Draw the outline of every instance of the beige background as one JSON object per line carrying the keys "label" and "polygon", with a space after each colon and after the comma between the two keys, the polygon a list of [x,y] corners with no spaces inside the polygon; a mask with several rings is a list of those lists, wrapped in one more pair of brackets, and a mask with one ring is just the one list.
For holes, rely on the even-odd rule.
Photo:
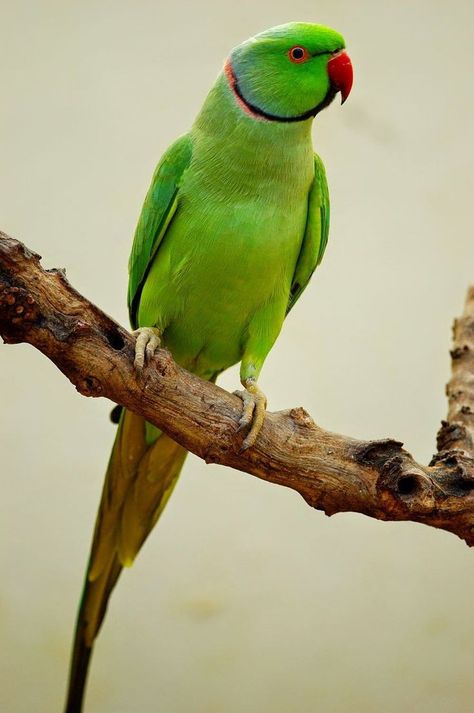
{"label": "beige background", "polygon": [[[353,95],[342,110],[336,104],[318,118],[314,141],[327,166],[333,205],[332,235],[324,264],[286,325],[264,369],[262,383],[273,409],[304,404],[323,426],[360,437],[398,436],[421,460],[431,457],[437,425],[446,411],[443,387],[449,372],[448,346],[452,317],[460,311],[467,282],[474,279],[473,204],[472,1],[291,0],[179,2],[146,1],[83,2],[0,0],[0,227],[40,251],[47,266],[65,266],[74,285],[125,324],[126,263],[135,222],[155,163],[168,144],[189,127],[229,48],[261,29],[295,18],[331,24],[345,34],[357,74]],[[399,713],[457,713],[472,710],[474,693],[474,553],[450,535],[411,524],[383,524],[355,515],[325,516],[309,509],[297,494],[219,467],[204,465],[193,456],[160,525],[133,569],[122,580],[96,648],[87,713]],[[0,710],[4,713],[50,713],[61,710],[72,629],[103,474],[113,436],[106,401],[80,398],[55,368],[29,347],[0,347],[1,545],[1,647]],[[235,368],[221,380],[228,389],[237,387]]]}

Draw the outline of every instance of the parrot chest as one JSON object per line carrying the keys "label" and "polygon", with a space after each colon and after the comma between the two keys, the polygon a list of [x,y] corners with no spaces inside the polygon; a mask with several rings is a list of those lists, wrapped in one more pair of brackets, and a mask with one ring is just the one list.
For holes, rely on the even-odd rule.
{"label": "parrot chest", "polygon": [[174,280],[178,285],[186,283],[198,292],[211,277],[215,298],[220,298],[221,308],[225,312],[228,302],[239,300],[244,320],[245,308],[254,309],[259,300],[267,300],[275,292],[289,290],[306,225],[308,196],[314,174],[312,148],[299,157],[290,152],[287,160],[278,161],[274,167],[250,161],[248,155],[229,157],[217,180],[212,171],[195,172],[182,188],[175,224],[170,234],[170,246]]}
{"label": "parrot chest", "polygon": [[[314,171],[311,147],[300,162],[294,160],[294,155],[280,171],[242,170],[237,156],[227,161],[226,172],[216,177],[209,169],[190,171],[180,188],[178,207],[150,271],[148,295],[153,291],[151,310],[159,316],[154,322],[165,327],[164,339],[178,363],[204,376],[224,369],[242,359],[251,320],[265,304],[275,303],[280,327],[285,313],[292,281],[306,225],[308,197]],[[275,330],[274,324],[265,324],[261,328]]]}
{"label": "parrot chest", "polygon": [[199,354],[200,365],[193,365],[194,369],[200,371],[217,367],[222,369],[240,360],[249,323],[256,311],[269,301],[278,302],[285,309],[306,223],[306,195],[286,196],[262,194],[247,200],[211,202],[196,195],[187,204],[185,196],[169,235],[168,245],[169,285],[168,293],[174,304],[169,307],[172,313],[179,304],[179,311],[172,316],[167,332],[167,341],[176,358],[184,363]]}

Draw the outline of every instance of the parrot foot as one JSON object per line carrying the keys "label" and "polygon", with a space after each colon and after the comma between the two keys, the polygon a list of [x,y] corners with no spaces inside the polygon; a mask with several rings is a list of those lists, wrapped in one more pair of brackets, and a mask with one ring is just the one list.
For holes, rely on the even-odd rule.
{"label": "parrot foot", "polygon": [[259,387],[254,378],[249,378],[242,381],[245,391],[239,390],[233,393],[243,400],[243,409],[241,417],[239,421],[239,432],[249,427],[251,427],[241,447],[240,452],[242,452],[254,445],[264,421],[267,402],[266,397]]}
{"label": "parrot foot", "polygon": [[137,371],[142,371],[146,362],[153,358],[155,351],[161,346],[161,333],[157,328],[143,327],[136,330],[132,334],[136,336],[135,353],[134,366]]}

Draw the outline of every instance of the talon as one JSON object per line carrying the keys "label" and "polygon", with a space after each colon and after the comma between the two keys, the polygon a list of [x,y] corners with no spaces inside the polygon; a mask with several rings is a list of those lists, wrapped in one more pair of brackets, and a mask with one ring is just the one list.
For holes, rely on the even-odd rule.
{"label": "talon", "polygon": [[238,390],[233,392],[236,395],[240,397],[243,402],[243,407],[242,414],[239,420],[239,426],[236,432],[241,432],[246,428],[250,426],[255,408],[255,401],[252,397],[252,395],[247,391]]}
{"label": "talon", "polygon": [[250,426],[249,432],[244,440],[240,450],[242,452],[253,446],[255,443],[264,421],[267,401],[265,396],[253,379],[248,379],[243,382],[246,391],[239,391],[233,392],[243,400],[243,410],[239,423],[238,432]]}
{"label": "talon", "polygon": [[142,327],[132,332],[136,336],[135,353],[134,366],[137,371],[143,370],[146,361],[149,362],[153,357],[156,351],[161,346],[161,337],[160,332],[157,328]]}

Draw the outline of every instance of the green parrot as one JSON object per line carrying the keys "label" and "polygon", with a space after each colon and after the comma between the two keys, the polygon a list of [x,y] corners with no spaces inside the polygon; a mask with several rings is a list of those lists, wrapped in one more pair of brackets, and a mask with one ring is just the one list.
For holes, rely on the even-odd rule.
{"label": "green parrot", "polygon": [[[153,354],[160,344],[168,348],[179,365],[210,382],[231,365],[240,362],[242,413],[239,428],[246,433],[242,449],[253,446],[265,417],[266,399],[257,382],[261,368],[280,331],[285,317],[299,298],[322,259],[328,239],[329,199],[324,167],[312,147],[311,130],[314,117],[331,102],[339,91],[344,102],[352,87],[352,68],[342,36],[331,28],[300,22],[277,26],[247,40],[232,51],[189,132],[170,146],[157,166],[136,229],[129,264],[128,303],[131,323],[136,335],[135,369],[153,368]],[[81,712],[90,656],[113,589],[123,568],[130,566],[162,512],[182,469],[187,452],[179,444],[132,412],[122,409],[105,480],[77,622],[65,713]]]}

